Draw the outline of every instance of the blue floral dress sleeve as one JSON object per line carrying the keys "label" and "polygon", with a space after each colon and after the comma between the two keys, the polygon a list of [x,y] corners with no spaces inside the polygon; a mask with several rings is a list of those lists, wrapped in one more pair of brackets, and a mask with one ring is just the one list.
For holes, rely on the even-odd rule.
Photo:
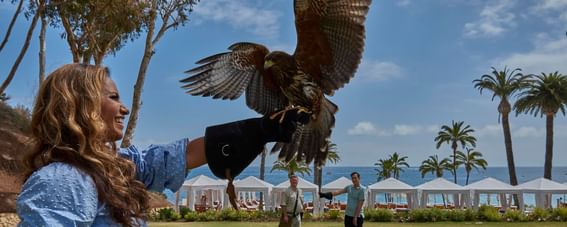
{"label": "blue floral dress sleeve", "polygon": [[182,185],[188,173],[186,166],[186,148],[189,141],[188,139],[182,139],[169,144],[161,145],[151,145],[146,150],[140,151],[134,146],[131,146],[127,148],[121,148],[119,152],[122,156],[131,160],[136,164],[136,178],[145,184],[145,185],[148,190],[161,192],[166,188],[176,192]]}
{"label": "blue floral dress sleeve", "polygon": [[70,165],[62,163],[52,163],[35,172],[27,179],[17,200],[17,212],[21,220],[18,226],[90,226],[93,222],[97,214],[98,204],[98,196],[95,184],[90,176]]}

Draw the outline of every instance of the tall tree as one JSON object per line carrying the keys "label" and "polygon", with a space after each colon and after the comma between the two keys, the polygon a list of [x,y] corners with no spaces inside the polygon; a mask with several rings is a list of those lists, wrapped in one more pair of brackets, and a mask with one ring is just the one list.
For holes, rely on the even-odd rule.
{"label": "tall tree", "polygon": [[[23,4],[24,0],[20,0],[12,18],[13,19],[11,19],[5,34],[4,38],[0,44],[0,53],[8,41],[15,23],[21,11]],[[12,0],[12,3],[16,1]]]}
{"label": "tall tree", "polygon": [[419,168],[422,178],[424,178],[427,173],[430,173],[434,175],[438,178],[443,176],[443,172],[446,170],[452,171],[452,169],[450,166],[450,161],[447,157],[439,161],[439,159],[437,155],[432,155],[427,159],[423,161],[422,162]]}
{"label": "tall tree", "polygon": [[42,13],[45,7],[45,4],[39,4],[41,2],[31,1],[31,8],[35,7],[35,12],[30,25],[26,34],[26,38],[18,56],[17,57],[7,77],[4,81],[0,87],[0,94],[4,93],[6,89],[9,85],[13,79],[16,73],[18,68],[26,53],[28,48],[39,17]]}
{"label": "tall tree", "polygon": [[53,22],[54,26],[62,26],[65,32],[61,35],[67,39],[73,58],[73,62],[78,63],[90,63],[93,58],[96,65],[100,65],[106,55],[117,52],[127,41],[136,39],[142,30],[143,24],[147,17],[146,10],[146,1],[126,0],[96,0],[98,1],[84,0],[67,1],[65,0],[52,0],[49,4],[55,4],[52,11],[48,15]]}
{"label": "tall tree", "polygon": [[323,168],[326,164],[327,162],[328,161],[335,164],[339,161],[340,161],[340,157],[338,154],[337,145],[328,141],[328,146],[326,147],[327,151],[326,150],[327,155],[325,160],[322,161],[322,166],[317,166],[314,162],[313,166],[314,170],[313,169],[314,175],[314,183],[319,186],[320,190],[322,188]]}
{"label": "tall tree", "polygon": [[288,173],[288,177],[297,173],[302,175],[306,174],[310,175],[311,174],[311,170],[308,165],[301,161],[298,162],[295,157],[288,162],[282,159],[283,160],[276,160],[274,163],[270,172],[272,172],[275,170],[280,170],[285,171]]}
{"label": "tall tree", "polygon": [[485,170],[486,170],[487,165],[487,161],[486,160],[482,158],[482,153],[475,151],[472,149],[466,148],[467,152],[466,154],[463,152],[459,151],[458,150],[456,154],[457,156],[456,158],[458,162],[462,163],[465,169],[466,173],[466,185],[468,185],[469,181],[470,172],[471,172],[473,168],[479,171],[479,167]]}
{"label": "tall tree", "polygon": [[523,113],[527,114],[540,115],[540,117],[546,116],[546,145],[544,171],[544,178],[548,179],[552,179],[553,146],[553,128],[555,115],[560,111],[565,115],[565,106],[567,102],[567,77],[557,72],[552,73],[537,75],[533,81],[529,86],[528,89],[518,94],[519,98],[514,106],[517,114]]}
{"label": "tall tree", "polygon": [[[261,152],[260,170],[259,175],[259,179],[264,180],[265,180],[265,165],[267,153],[267,151],[264,146],[264,149],[262,153]],[[259,209],[262,210],[263,210],[264,197],[263,192],[260,192],[260,201]]]}
{"label": "tall tree", "polygon": [[[39,38],[39,73],[38,77],[39,81],[39,84],[41,84],[45,78],[45,59],[46,43],[45,39],[48,22],[47,16],[44,9],[40,16],[41,18],[41,24]],[[45,6],[45,0],[39,0],[40,4],[44,4]]]}
{"label": "tall tree", "polygon": [[456,171],[458,167],[458,163],[456,160],[456,153],[459,142],[463,148],[470,144],[474,148],[476,145],[476,138],[470,134],[475,130],[471,128],[469,124],[463,127],[464,122],[462,121],[458,122],[452,121],[451,126],[443,125],[437,136],[434,140],[436,143],[437,141],[436,148],[439,149],[443,143],[450,144],[453,152],[452,172],[454,176],[454,183],[457,183],[457,178]]}
{"label": "tall tree", "polygon": [[407,156],[401,156],[396,152],[393,153],[393,154],[389,156],[390,161],[391,160],[393,167],[393,173],[392,171],[393,176],[395,179],[399,179],[400,175],[400,173],[404,171],[403,168],[404,167],[409,168],[409,164],[406,162]]}
{"label": "tall tree", "polygon": [[521,69],[518,68],[511,71],[505,67],[503,71],[498,71],[492,66],[492,74],[486,74],[473,81],[474,87],[478,89],[482,95],[482,90],[487,90],[492,92],[492,100],[499,96],[500,102],[498,106],[499,122],[501,119],[504,138],[510,185],[517,185],[518,183],[516,172],[514,159],[511,133],[509,121],[509,114],[512,110],[510,102],[510,97],[528,86],[529,82],[529,75],[524,75],[521,73]]}
{"label": "tall tree", "polygon": [[[192,7],[200,0],[152,0],[148,2],[148,18],[145,23],[147,29],[144,53],[140,65],[136,82],[134,87],[131,111],[125,133],[120,147],[128,147],[131,143],[137,123],[138,115],[142,102],[141,95],[144,85],[147,70],[149,66],[151,59],[155,52],[155,47],[160,40],[168,30],[177,28],[178,26],[183,25],[188,21],[188,16],[192,9]],[[156,34],[155,32],[156,23],[159,15],[160,26]]]}
{"label": "tall tree", "polygon": [[380,180],[386,179],[392,177],[393,170],[394,168],[394,164],[391,159],[377,159],[379,160],[375,163],[373,164],[378,168],[374,168],[377,173],[377,181],[382,181]]}

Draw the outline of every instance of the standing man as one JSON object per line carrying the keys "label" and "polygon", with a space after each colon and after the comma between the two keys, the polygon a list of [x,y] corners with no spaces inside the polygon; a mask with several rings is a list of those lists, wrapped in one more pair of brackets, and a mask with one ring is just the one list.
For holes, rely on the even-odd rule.
{"label": "standing man", "polygon": [[345,213],[345,218],[344,223],[345,227],[352,227],[350,226],[362,227],[364,217],[362,208],[364,201],[364,196],[365,188],[360,185],[360,174],[357,172],[352,172],[351,175],[351,179],[353,184],[347,186],[343,189],[337,191],[324,193],[319,192],[319,196],[331,200],[335,196],[345,193],[347,193],[347,205]]}
{"label": "standing man", "polygon": [[288,223],[292,223],[285,226],[300,227],[301,225],[301,215],[300,215],[303,211],[303,195],[301,189],[297,188],[298,182],[298,177],[295,175],[291,175],[289,178],[290,182],[290,186],[284,193],[284,194],[281,206],[282,217],[281,222]]}

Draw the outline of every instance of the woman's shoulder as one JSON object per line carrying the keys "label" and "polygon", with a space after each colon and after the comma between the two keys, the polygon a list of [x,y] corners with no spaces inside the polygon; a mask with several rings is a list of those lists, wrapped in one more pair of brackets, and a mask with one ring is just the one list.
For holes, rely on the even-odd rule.
{"label": "woman's shoulder", "polygon": [[68,186],[66,187],[80,186],[84,187],[85,186],[94,186],[94,182],[91,176],[74,166],[66,163],[58,162],[53,162],[37,170],[33,173],[29,177],[24,185],[25,188],[27,184],[38,183],[45,184],[53,186]]}

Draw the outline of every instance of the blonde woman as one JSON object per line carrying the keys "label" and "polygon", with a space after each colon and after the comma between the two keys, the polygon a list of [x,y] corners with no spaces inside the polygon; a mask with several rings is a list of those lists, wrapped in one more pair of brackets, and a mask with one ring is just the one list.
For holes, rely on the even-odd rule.
{"label": "blonde woman", "polygon": [[17,211],[21,221],[20,226],[145,226],[144,216],[148,209],[147,190],[162,191],[166,188],[175,191],[180,188],[189,170],[207,163],[214,174],[221,178],[232,178],[240,173],[262,151],[265,143],[275,141],[288,142],[298,122],[306,123],[309,119],[305,114],[293,112],[284,118],[282,123],[266,118],[253,118],[206,128],[204,137],[192,140],[182,139],[166,145],[153,145],[143,152],[133,146],[123,149],[117,148],[115,141],[122,139],[125,117],[129,112],[120,100],[120,96],[107,68],[82,64],[68,64],[53,71],[40,86],[32,113],[32,136],[35,147],[25,158],[28,174],[17,201]]}

